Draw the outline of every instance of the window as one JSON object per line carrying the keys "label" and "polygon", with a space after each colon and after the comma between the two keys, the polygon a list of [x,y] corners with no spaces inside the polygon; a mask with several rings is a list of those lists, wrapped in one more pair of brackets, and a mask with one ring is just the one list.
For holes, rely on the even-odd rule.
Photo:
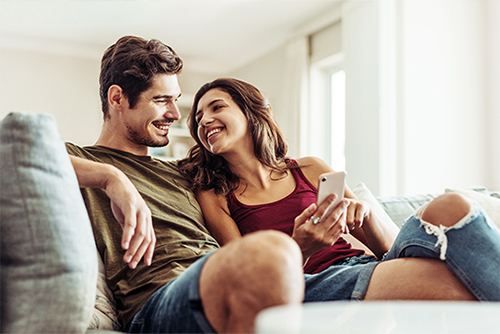
{"label": "window", "polygon": [[345,170],[345,72],[342,70],[337,70],[332,73],[330,77],[330,100],[331,128],[331,137],[330,154],[331,158],[330,165],[336,170]]}
{"label": "window", "polygon": [[308,155],[313,155],[321,158],[331,165],[335,171],[345,170],[345,73],[342,68],[342,54],[337,54],[316,62],[311,65],[310,89],[310,109],[309,129],[308,133],[314,137],[309,139]]}

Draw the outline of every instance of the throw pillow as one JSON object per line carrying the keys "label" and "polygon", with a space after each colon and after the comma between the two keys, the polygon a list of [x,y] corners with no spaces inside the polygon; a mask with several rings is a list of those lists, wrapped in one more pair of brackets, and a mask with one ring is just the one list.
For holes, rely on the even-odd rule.
{"label": "throw pillow", "polygon": [[89,219],[79,188],[76,176],[63,142],[59,136],[53,116],[22,113],[11,113],[2,122],[0,128],[0,168],[1,192],[0,196],[1,272],[1,332],[40,333],[54,333],[85,332],[91,317],[95,298],[97,271],[94,240]]}
{"label": "throw pillow", "polygon": [[118,321],[117,316],[116,304],[112,293],[106,283],[105,274],[105,269],[104,264],[100,255],[96,249],[98,264],[98,275],[94,311],[88,329],[97,330],[121,331],[121,327]]}
{"label": "throw pillow", "polygon": [[[400,230],[394,223],[384,210],[380,205],[374,196],[364,183],[360,182],[352,189],[353,193],[361,200],[369,203],[372,209],[375,213],[389,228],[394,229],[396,233]],[[341,236],[355,248],[364,250],[367,255],[373,254],[371,250],[358,240],[349,234]]]}
{"label": "throw pillow", "polygon": [[361,200],[368,202],[370,204],[376,215],[384,221],[388,227],[398,232],[400,228],[395,224],[391,218],[377,200],[370,190],[366,186],[363,182],[360,182],[352,189],[353,193]]}

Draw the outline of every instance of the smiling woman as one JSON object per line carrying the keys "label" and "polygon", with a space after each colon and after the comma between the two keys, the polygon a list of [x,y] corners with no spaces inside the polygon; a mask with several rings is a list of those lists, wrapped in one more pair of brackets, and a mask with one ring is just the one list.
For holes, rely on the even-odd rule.
{"label": "smiling woman", "polygon": [[253,150],[253,145],[247,136],[248,130],[245,115],[239,111],[238,107],[229,94],[219,89],[213,89],[208,92],[199,100],[196,115],[196,122],[198,125],[198,138],[206,149],[215,154],[219,154],[224,157],[228,150],[228,146],[249,147]]}
{"label": "smiling woman", "polygon": [[[239,80],[229,78],[215,80],[202,86],[195,95],[194,102],[190,115],[189,124],[191,135],[198,144],[190,152],[190,159],[204,165],[211,166],[215,170],[220,169],[224,171],[219,177],[216,173],[209,173],[210,169],[196,169],[197,176],[190,175],[195,180],[195,184],[203,189],[207,187],[215,187],[217,191],[223,193],[235,186],[233,176],[226,177],[232,174],[227,170],[228,166],[224,162],[224,158],[234,154],[235,150],[253,152],[258,159],[266,166],[279,170],[283,170],[282,163],[288,148],[285,138],[271,112],[271,107],[260,91],[255,87]],[[215,138],[208,135],[215,133]]]}

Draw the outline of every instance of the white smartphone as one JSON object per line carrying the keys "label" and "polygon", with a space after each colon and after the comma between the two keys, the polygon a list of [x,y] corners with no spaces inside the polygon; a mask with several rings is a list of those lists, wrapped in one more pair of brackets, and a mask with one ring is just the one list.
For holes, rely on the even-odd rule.
{"label": "white smartphone", "polygon": [[318,189],[317,204],[319,205],[331,194],[335,194],[338,196],[334,201],[328,208],[324,215],[326,217],[331,214],[344,198],[346,172],[342,171],[338,172],[321,174],[318,181]]}

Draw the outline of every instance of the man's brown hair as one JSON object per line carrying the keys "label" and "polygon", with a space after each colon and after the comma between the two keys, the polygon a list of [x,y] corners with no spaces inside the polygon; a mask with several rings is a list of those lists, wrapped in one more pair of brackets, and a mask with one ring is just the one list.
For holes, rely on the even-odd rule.
{"label": "man's brown hair", "polygon": [[124,36],[106,50],[101,61],[100,86],[100,95],[104,119],[109,118],[107,96],[109,88],[113,85],[117,85],[121,87],[128,100],[130,108],[134,108],[139,98],[140,94],[151,87],[153,78],[159,74],[168,74],[172,75],[177,74],[182,70],[183,64],[182,60],[173,49],[169,46],[156,39],[146,40],[142,38],[134,36]]}

